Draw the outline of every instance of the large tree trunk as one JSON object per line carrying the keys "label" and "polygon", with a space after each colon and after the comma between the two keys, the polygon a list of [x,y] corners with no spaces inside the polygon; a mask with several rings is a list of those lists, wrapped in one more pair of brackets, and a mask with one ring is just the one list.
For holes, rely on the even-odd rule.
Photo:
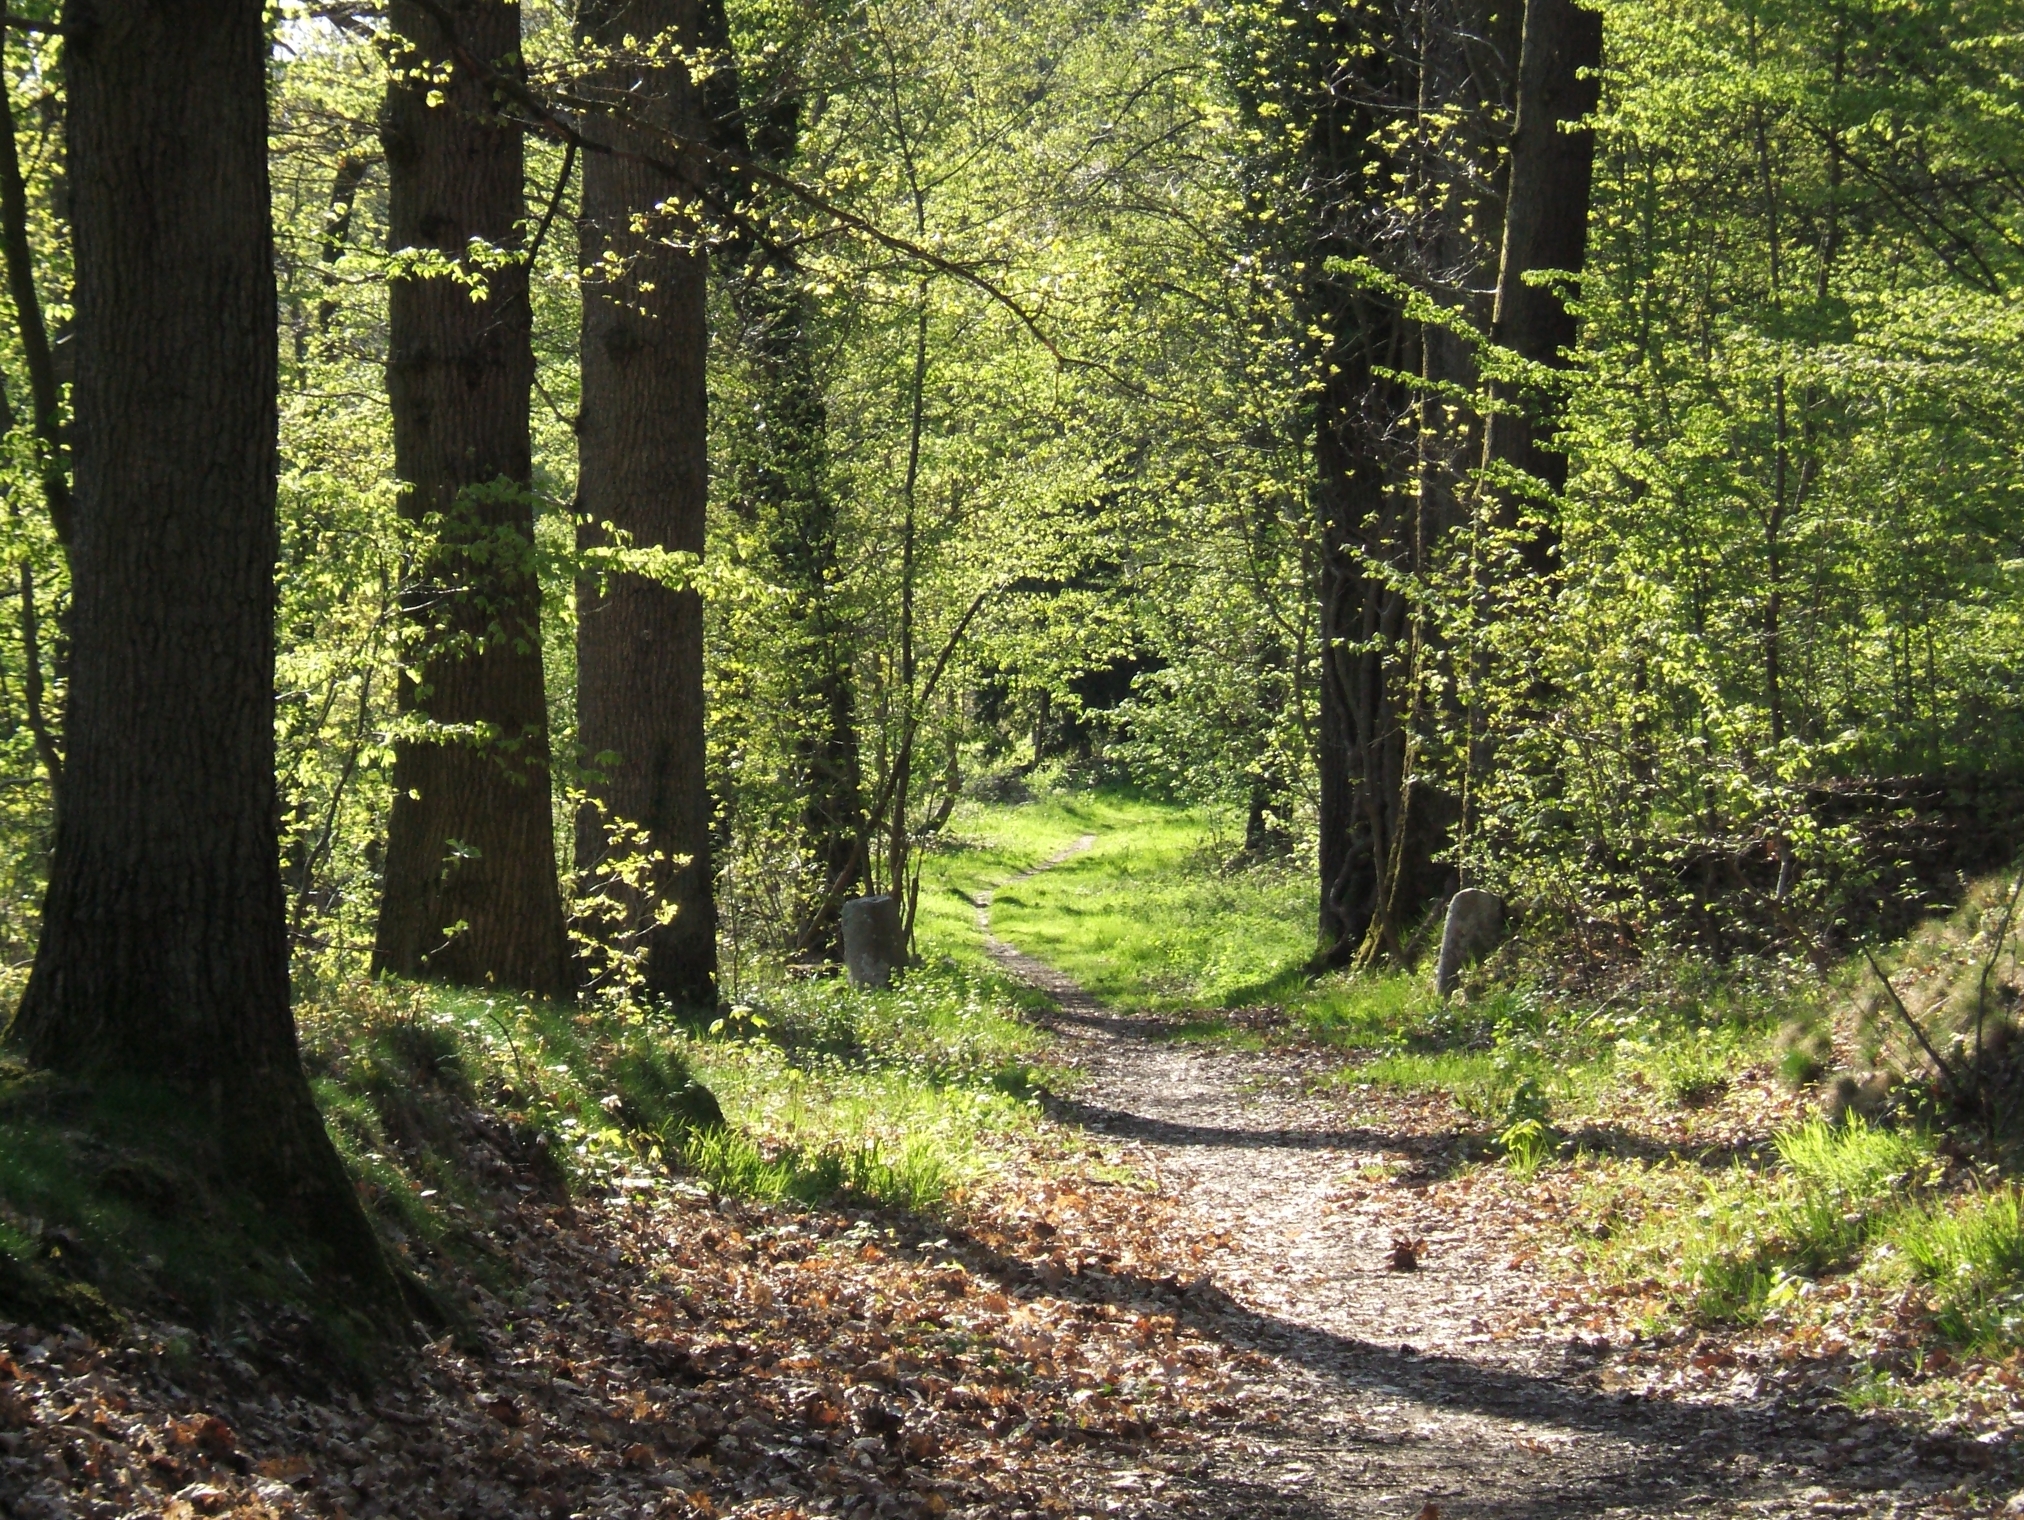
{"label": "large tree trunk", "polygon": [[1325,965],[1405,960],[1408,923],[1442,890],[1450,873],[1435,861],[1452,822],[1453,804],[1430,784],[1419,740],[1429,717],[1422,709],[1427,621],[1403,585],[1424,569],[1444,523],[1440,492],[1427,489],[1427,447],[1419,394],[1402,376],[1433,371],[1425,328],[1408,317],[1399,298],[1370,282],[1328,268],[1332,261],[1365,260],[1425,290],[1429,247],[1441,245],[1368,186],[1425,174],[1422,166],[1401,159],[1389,132],[1399,118],[1421,108],[1425,66],[1407,0],[1345,13],[1311,52],[1326,65],[1314,86],[1306,165],[1312,234],[1303,284],[1304,324],[1314,336],[1313,498],[1319,549],[1320,682],[1318,739],[1320,912],[1318,956]]}
{"label": "large tree trunk", "polygon": [[165,1084],[185,1095],[192,1122],[211,1131],[214,1161],[347,1277],[363,1308],[396,1303],[387,1267],[323,1128],[300,1064],[290,1007],[274,771],[274,611],[277,337],[267,170],[265,36],[260,7],[249,0],[193,0],[169,9],[135,0],[103,0],[70,13],[68,133],[76,275],[75,508],[67,770],[40,947],[10,1039],[35,1064],[93,1082]]}
{"label": "large tree trunk", "polygon": [[[1594,149],[1594,131],[1573,126],[1593,113],[1599,99],[1603,27],[1602,15],[1565,0],[1526,0],[1502,250],[1491,334],[1494,341],[1532,362],[1562,369],[1576,334],[1574,319],[1558,287],[1527,280],[1543,270],[1579,274],[1584,264]],[[1501,408],[1489,418],[1484,449],[1486,465],[1513,465],[1555,492],[1565,486],[1568,461],[1548,444],[1557,423],[1557,397],[1523,393],[1500,386]],[[1550,569],[1558,548],[1551,522],[1539,521],[1524,536],[1524,558],[1535,571]],[[1500,490],[1501,526],[1516,527],[1522,511],[1517,491]]]}
{"label": "large tree trunk", "polygon": [[[622,574],[578,583],[578,737],[594,800],[577,823],[577,868],[608,905],[604,929],[614,948],[643,947],[645,988],[672,1003],[708,1007],[716,1002],[716,930],[705,763],[703,621],[700,593]],[[603,545],[615,528],[635,546],[703,553],[707,494],[705,255],[680,243],[697,235],[681,204],[697,190],[619,153],[590,152],[584,162],[580,250],[584,268],[618,271],[584,283],[579,493],[580,545]],[[609,55],[593,87],[635,116],[693,137],[704,114],[686,67],[670,48],[696,49],[699,30],[694,0],[606,0],[579,13],[591,45],[615,48],[637,38],[627,56]],[[634,129],[592,120],[585,130],[621,149],[633,143],[665,153]]]}
{"label": "large tree trunk", "polygon": [[[572,979],[554,855],[549,743],[541,657],[540,589],[534,565],[528,405],[533,368],[527,267],[487,260],[482,301],[468,283],[442,275],[410,274],[391,282],[388,381],[404,516],[426,525],[428,548],[405,604],[414,644],[398,697],[407,732],[398,742],[374,969],[554,995],[569,990]],[[520,132],[497,113],[485,87],[459,65],[438,79],[451,51],[437,18],[410,0],[396,0],[389,13],[398,44],[381,128],[389,175],[391,247],[430,251],[467,268],[471,240],[515,252],[525,206]],[[494,69],[519,70],[520,16],[517,0],[448,0],[459,46]]]}

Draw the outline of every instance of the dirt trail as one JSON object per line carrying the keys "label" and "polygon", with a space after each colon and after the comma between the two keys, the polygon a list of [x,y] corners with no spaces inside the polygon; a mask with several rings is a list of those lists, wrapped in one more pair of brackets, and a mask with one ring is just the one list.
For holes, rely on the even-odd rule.
{"label": "dirt trail", "polygon": [[[1204,1049],[1161,1037],[1171,1024],[1111,1013],[1061,973],[989,935],[990,893],[979,898],[979,921],[994,959],[1056,1003],[1052,1025],[1087,1078],[1058,1116],[1133,1145],[1185,1207],[1231,1234],[1234,1248],[1208,1287],[1189,1292],[1190,1312],[1217,1336],[1270,1357],[1278,1426],[1255,1423],[1219,1443],[1216,1461],[1194,1488],[1193,1512],[1309,1517],[1654,1516],[1681,1514],[1925,1514],[1954,1509],[1959,1472],[1922,1466],[1909,1441],[1888,1430],[1831,1446],[1847,1416],[1830,1404],[1792,1405],[1742,1374],[1722,1401],[1691,1403],[1610,1391],[1621,1346],[1509,1326],[1542,1300],[1547,1279],[1514,1260],[1515,1227],[1454,1227],[1415,1185],[1345,1190],[1363,1168],[1411,1166],[1412,1138],[1345,1121],[1343,1108],[1306,1096],[1299,1061],[1285,1053]],[[1418,1271],[1391,1270],[1391,1247],[1398,1236],[1425,1243]],[[1095,842],[1087,835],[1025,876],[1061,863]],[[1149,1502],[1119,1512],[1173,1513],[1169,1505]]]}

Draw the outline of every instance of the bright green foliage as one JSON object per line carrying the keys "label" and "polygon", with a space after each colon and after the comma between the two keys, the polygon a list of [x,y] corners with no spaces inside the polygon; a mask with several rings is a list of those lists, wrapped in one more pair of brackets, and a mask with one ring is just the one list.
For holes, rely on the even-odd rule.
{"label": "bright green foliage", "polygon": [[2016,161],[2020,34],[2002,7],[1949,2],[1903,6],[1610,3],[1608,69],[1569,439],[1574,475],[1563,510],[1567,583],[1533,620],[1498,636],[1530,649],[1556,696],[1540,722],[1513,706],[1511,752],[1482,869],[1521,894],[1618,914],[1637,926],[1706,924],[1696,905],[1730,889],[1687,867],[1710,852],[1743,854],[1783,835],[1800,865],[1786,912],[1827,905],[1848,842],[1809,820],[1802,788],[1835,776],[2014,769],[2024,730],[2012,650],[2018,631],[2019,413],[2024,345],[2015,304],[2024,203],[1999,164]]}
{"label": "bright green foliage", "polygon": [[2004,1188],[1956,1209],[1936,1208],[1905,1218],[1895,1231],[1894,1242],[1916,1274],[1930,1284],[1940,1326],[1950,1338],[1980,1350],[2014,1347],[2024,1335],[2024,1209],[2015,1188]]}
{"label": "bright green foliage", "polygon": [[1683,1164],[1654,1170],[1641,1181],[1650,1215],[1604,1248],[1613,1268],[1628,1277],[1653,1272],[1676,1289],[1682,1307],[1705,1320],[1754,1319],[1799,1297],[1804,1282],[1860,1262],[1867,1247],[1891,1238],[1900,1221],[1917,1214],[1917,1194],[1939,1179],[1929,1135],[1878,1129],[1855,1117],[1838,1126],[1816,1120],[1778,1137],[1777,1150],[1784,1170],[1765,1175],[1740,1165],[1727,1174],[1707,1175]]}

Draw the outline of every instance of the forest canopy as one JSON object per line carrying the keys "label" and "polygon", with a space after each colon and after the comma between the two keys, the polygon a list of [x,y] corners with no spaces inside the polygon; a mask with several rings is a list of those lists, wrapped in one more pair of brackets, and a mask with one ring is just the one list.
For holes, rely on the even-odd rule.
{"label": "forest canopy", "polygon": [[[1293,851],[1318,871],[1317,964],[1412,960],[1424,914],[1460,882],[1494,888],[1540,922],[1728,950],[1830,938],[1919,890],[1927,824],[1996,849],[1990,808],[2020,768],[2018,648],[2024,36],[2000,3],[1608,3],[1599,11],[1466,0],[977,6],[933,0],[605,7],[287,4],[266,20],[280,415],[276,742],[287,925],[298,980],[387,969],[562,987],[638,985],[655,936],[689,936],[663,995],[706,1001],[723,965],[834,954],[840,903],[872,891],[908,894],[958,795],[1057,770],[1232,809],[1254,854]],[[24,972],[38,935],[70,683],[66,460],[73,315],[66,41],[54,19],[10,30],[6,484],[15,637],[0,646],[6,760],[4,924],[10,962]],[[530,355],[523,461],[436,480],[404,425],[403,301],[438,323],[516,309]],[[638,652],[593,639],[647,585],[666,591],[666,640],[700,617],[702,737],[675,816],[623,778]],[[490,133],[491,208],[436,242],[402,100],[433,130]],[[509,871],[483,820],[507,805],[550,839],[555,885],[514,866],[517,962],[487,957],[488,916],[453,884]],[[626,519],[625,484],[591,447],[598,435],[659,480],[701,494],[693,524]],[[646,402],[622,356],[663,333],[694,355]],[[404,823],[405,797],[498,773],[492,802]]]}

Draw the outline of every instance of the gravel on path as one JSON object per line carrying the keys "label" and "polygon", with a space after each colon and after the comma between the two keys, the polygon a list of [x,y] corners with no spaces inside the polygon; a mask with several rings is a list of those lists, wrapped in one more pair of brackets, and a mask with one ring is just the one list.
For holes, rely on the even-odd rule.
{"label": "gravel on path", "polygon": [[[1858,1466],[1832,1443],[1848,1416],[1833,1402],[1741,1387],[1731,1400],[1687,1402],[1613,1387],[1609,1362],[1625,1348],[1544,1328],[1510,1329],[1544,1298],[1549,1283],[1518,1246],[1517,1222],[1447,1219],[1411,1176],[1362,1207],[1341,1207],[1348,1182],[1379,1167],[1394,1175],[1414,1152],[1413,1137],[1346,1121],[1341,1106],[1313,1096],[1289,1052],[1211,1048],[1170,1038],[1171,1021],[1110,1011],[1057,970],[991,935],[989,892],[976,899],[987,950],[1001,967],[1051,998],[1049,1024],[1080,1074],[1072,1098],[1055,1104],[1056,1119],[1126,1143],[1182,1206],[1231,1238],[1229,1264],[1187,1294],[1188,1316],[1232,1344],[1263,1355],[1274,1372],[1177,1506],[1172,1491],[1142,1513],[1461,1520],[1466,1517],[1741,1515],[1912,1515],[1987,1512],[2002,1501],[1943,1458],[1921,1457],[1909,1431],[1874,1425]],[[1095,843],[1088,835],[1013,881],[1059,865]],[[1414,1270],[1399,1270],[1396,1246],[1410,1246]],[[1113,1513],[1140,1512],[1125,1498]]]}

